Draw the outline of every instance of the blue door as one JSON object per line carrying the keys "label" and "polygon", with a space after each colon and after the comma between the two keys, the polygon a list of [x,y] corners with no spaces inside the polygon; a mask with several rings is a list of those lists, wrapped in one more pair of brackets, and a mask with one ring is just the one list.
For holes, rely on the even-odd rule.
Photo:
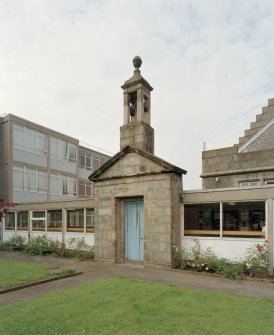
{"label": "blue door", "polygon": [[143,261],[144,257],[144,206],[143,201],[125,201],[125,259],[130,260],[136,260]]}

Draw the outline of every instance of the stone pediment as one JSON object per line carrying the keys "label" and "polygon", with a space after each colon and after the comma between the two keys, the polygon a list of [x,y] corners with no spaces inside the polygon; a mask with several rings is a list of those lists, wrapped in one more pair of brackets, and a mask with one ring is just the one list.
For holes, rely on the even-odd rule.
{"label": "stone pediment", "polygon": [[167,173],[174,173],[182,175],[188,172],[167,162],[156,156],[144,151],[131,146],[127,146],[111,158],[103,165],[89,176],[90,181],[104,180],[107,179],[120,178],[134,176],[140,176],[152,174]]}

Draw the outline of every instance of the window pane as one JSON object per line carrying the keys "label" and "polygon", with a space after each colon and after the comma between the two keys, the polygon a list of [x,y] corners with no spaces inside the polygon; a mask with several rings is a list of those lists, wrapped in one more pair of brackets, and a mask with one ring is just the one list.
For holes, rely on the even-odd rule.
{"label": "window pane", "polygon": [[184,205],[184,223],[185,235],[214,236],[220,236],[220,207],[219,203],[214,203],[210,204],[204,204]]}
{"label": "window pane", "polygon": [[25,128],[26,130],[26,149],[27,149],[33,152],[36,152],[36,131],[29,128]]}
{"label": "window pane", "polygon": [[15,124],[13,124],[13,146],[19,148],[24,148],[25,146],[25,130],[24,126],[20,126]]}
{"label": "window pane", "polygon": [[93,157],[93,170],[97,170],[100,166],[100,159],[97,157]]}
{"label": "window pane", "polygon": [[20,211],[22,212],[17,212],[17,230],[28,230],[28,212],[26,211]]}
{"label": "window pane", "polygon": [[32,218],[45,218],[45,211],[33,211],[32,214]]}
{"label": "window pane", "polygon": [[91,157],[90,156],[86,156],[86,170],[91,170]]}
{"label": "window pane", "polygon": [[263,237],[263,233],[262,230],[265,225],[265,202],[244,202],[242,203],[231,202],[223,204],[223,236],[244,237]]}
{"label": "window pane", "polygon": [[37,191],[40,192],[47,192],[47,175],[46,173],[41,171],[37,171]]}
{"label": "window pane", "polygon": [[53,158],[59,159],[59,139],[53,138],[51,136],[50,141],[50,156]]}
{"label": "window pane", "polygon": [[61,140],[60,141],[60,157],[58,157],[62,160],[67,161],[68,157],[68,148],[67,143]]}
{"label": "window pane", "polygon": [[80,167],[81,169],[85,169],[85,156],[86,155],[82,154],[80,156]]}
{"label": "window pane", "polygon": [[13,189],[22,190],[24,190],[24,169],[25,168],[21,167],[14,166],[13,169]]}
{"label": "window pane", "polygon": [[76,194],[76,182],[75,178],[69,177],[68,176],[69,187],[68,194],[71,195],[75,196]]}
{"label": "window pane", "polygon": [[24,190],[31,191],[36,191],[36,171],[31,169],[25,169],[24,180]]}
{"label": "window pane", "polygon": [[47,227],[49,231],[62,231],[62,210],[51,210],[49,211],[48,212],[48,216]]}
{"label": "window pane", "polygon": [[81,197],[85,197],[85,183],[83,182],[79,182],[79,196]]}
{"label": "window pane", "polygon": [[37,231],[35,230],[44,231],[45,229],[45,220],[32,220],[32,230],[33,230]]}
{"label": "window pane", "polygon": [[67,230],[70,231],[75,231],[84,232],[84,209],[79,209],[75,210],[68,210],[67,213]]}
{"label": "window pane", "polygon": [[75,161],[76,163],[76,146],[72,144],[69,144],[68,147],[68,157],[69,161],[74,163]]}
{"label": "window pane", "polygon": [[15,212],[9,212],[5,214],[5,229],[8,230],[15,230]]}
{"label": "window pane", "polygon": [[52,174],[51,176],[50,174],[50,193],[55,194],[60,194],[59,176],[59,175]]}
{"label": "window pane", "polygon": [[89,232],[93,232],[94,230],[94,210],[92,209],[86,209],[86,231]]}
{"label": "window pane", "polygon": [[47,142],[46,135],[45,135],[41,133],[37,132],[37,152],[44,155],[47,153]]}

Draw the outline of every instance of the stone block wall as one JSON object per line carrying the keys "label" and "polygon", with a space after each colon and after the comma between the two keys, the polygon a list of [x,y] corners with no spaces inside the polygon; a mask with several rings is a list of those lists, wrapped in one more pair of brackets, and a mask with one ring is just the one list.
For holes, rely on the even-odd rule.
{"label": "stone block wall", "polygon": [[95,221],[96,229],[95,246],[96,258],[100,260],[120,263],[124,261],[124,200],[134,198],[142,198],[144,202],[144,265],[149,266],[165,268],[171,268],[171,245],[179,243],[180,233],[180,211],[179,194],[178,190],[181,190],[181,177],[171,173],[165,174],[156,174],[152,176],[129,177],[118,179],[107,180],[96,182],[95,187]]}

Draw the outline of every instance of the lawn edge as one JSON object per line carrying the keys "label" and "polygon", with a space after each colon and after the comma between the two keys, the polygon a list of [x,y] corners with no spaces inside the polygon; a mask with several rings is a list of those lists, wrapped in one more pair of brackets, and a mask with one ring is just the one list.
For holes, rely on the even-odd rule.
{"label": "lawn edge", "polygon": [[46,283],[54,281],[71,277],[83,274],[83,272],[76,272],[71,274],[65,275],[56,276],[49,278],[40,280],[32,282],[11,287],[4,289],[0,289],[0,295],[22,289],[30,287],[35,286]]}

